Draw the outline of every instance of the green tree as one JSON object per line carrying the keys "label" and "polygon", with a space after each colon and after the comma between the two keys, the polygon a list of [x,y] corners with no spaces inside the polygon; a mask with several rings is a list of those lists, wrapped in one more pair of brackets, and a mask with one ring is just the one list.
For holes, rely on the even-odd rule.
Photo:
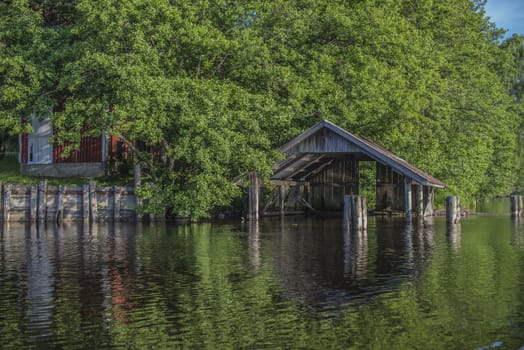
{"label": "green tree", "polygon": [[277,0],[269,2],[252,0],[240,3],[228,1],[183,1],[153,0],[102,1],[18,0],[2,4],[1,57],[4,69],[0,100],[3,116],[0,127],[15,128],[19,117],[33,111],[44,113],[49,106],[60,106],[52,115],[59,142],[80,140],[80,128],[89,124],[92,133],[106,132],[123,138],[148,177],[141,191],[150,211],[161,213],[167,206],[169,212],[197,217],[207,215],[211,206],[228,204],[240,191],[228,181],[239,173],[256,170],[264,176],[270,173],[270,165],[278,156],[274,149],[319,120],[328,119],[353,132],[370,138],[445,181],[450,191],[472,200],[489,194],[509,192],[517,179],[517,131],[522,121],[521,106],[515,96],[521,84],[517,62],[518,38],[501,43],[501,30],[484,18],[483,1],[458,0],[346,1]]}

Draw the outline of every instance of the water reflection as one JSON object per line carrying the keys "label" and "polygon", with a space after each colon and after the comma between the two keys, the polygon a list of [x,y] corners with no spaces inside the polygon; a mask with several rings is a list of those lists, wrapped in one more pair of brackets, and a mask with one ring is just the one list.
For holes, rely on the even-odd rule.
{"label": "water reflection", "polygon": [[248,242],[249,259],[250,265],[254,271],[257,271],[261,264],[260,249],[260,240],[259,235],[260,237],[259,222],[255,221],[249,223],[249,235],[248,239],[249,243]]}
{"label": "water reflection", "polygon": [[357,231],[344,228],[344,276],[350,278],[354,276],[357,279],[365,277],[367,271],[368,253],[368,237],[367,230],[361,231]]}
{"label": "water reflection", "polygon": [[27,273],[26,297],[27,305],[28,330],[32,337],[44,337],[52,335],[50,330],[53,312],[54,302],[54,264],[46,246],[48,242],[45,232],[42,225],[26,226],[26,235],[24,240],[25,246],[25,257]]}
{"label": "water reflection", "polygon": [[370,219],[367,232],[344,231],[341,219],[316,220],[299,218],[286,218],[246,225],[214,226],[209,224],[180,226],[107,223],[27,226],[15,224],[2,228],[0,255],[0,342],[3,348],[91,348],[276,348],[280,347],[303,348],[305,343],[314,348],[388,348],[422,348],[426,343],[438,348],[450,347],[475,348],[499,339],[509,346],[518,348],[521,335],[523,295],[521,291],[523,271],[522,224],[508,219],[473,218],[448,229],[443,219],[425,219],[406,226],[403,220]]}
{"label": "water reflection", "polygon": [[524,248],[524,236],[523,231],[524,221],[520,220],[516,218],[513,218],[514,227],[513,244],[521,248]]}
{"label": "water reflection", "polygon": [[450,245],[456,253],[459,249],[460,251],[461,243],[461,232],[462,228],[461,223],[456,223],[458,224],[447,224],[447,234],[448,240]]}

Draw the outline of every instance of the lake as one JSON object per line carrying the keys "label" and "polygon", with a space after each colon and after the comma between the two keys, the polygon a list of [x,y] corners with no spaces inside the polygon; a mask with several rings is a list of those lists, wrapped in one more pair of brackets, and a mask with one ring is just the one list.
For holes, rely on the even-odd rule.
{"label": "lake", "polygon": [[408,226],[400,219],[370,218],[367,233],[345,233],[340,219],[316,219],[297,217],[261,221],[259,225],[233,223],[178,226],[162,224],[100,224],[38,225],[10,224],[2,229],[0,251],[0,343],[2,349],[89,349],[110,348],[139,349],[188,348],[245,349],[249,348],[354,349],[521,349],[524,345],[524,222],[510,219],[505,207],[502,213],[464,218],[459,226],[447,227],[444,218],[438,217]]}

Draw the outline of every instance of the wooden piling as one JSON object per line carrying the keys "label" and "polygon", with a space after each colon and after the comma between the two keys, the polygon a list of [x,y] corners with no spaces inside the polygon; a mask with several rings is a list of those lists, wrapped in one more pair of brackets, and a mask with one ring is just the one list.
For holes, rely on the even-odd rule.
{"label": "wooden piling", "polygon": [[433,216],[434,214],[433,206],[434,200],[434,189],[435,188],[431,187],[427,189],[427,195],[425,205],[424,214],[422,214],[426,217]]}
{"label": "wooden piling", "polygon": [[361,204],[362,222],[362,228],[363,230],[367,230],[367,220],[368,222],[367,213],[367,200],[365,197],[361,197]]}
{"label": "wooden piling", "polygon": [[134,184],[135,206],[135,217],[137,221],[140,221],[144,219],[144,215],[139,214],[139,210],[140,204],[141,206],[139,195],[138,197],[139,190],[141,186],[141,169],[140,165],[136,164],[135,163],[134,170]]}
{"label": "wooden piling", "polygon": [[63,212],[63,202],[65,190],[65,186],[63,185],[59,185],[57,197],[56,208],[56,216],[55,218],[56,222],[62,222],[64,217]]}
{"label": "wooden piling", "polygon": [[344,226],[349,228],[351,225],[352,219],[352,215],[351,211],[352,207],[352,196],[348,195],[344,195],[344,214],[343,212],[344,219]]}
{"label": "wooden piling", "polygon": [[84,222],[85,222],[89,221],[90,210],[89,203],[89,185],[83,185],[82,188],[82,218]]}
{"label": "wooden piling", "polygon": [[252,172],[249,176],[250,181],[249,192],[249,198],[248,219],[255,221],[259,219],[259,180],[256,172]]}
{"label": "wooden piling", "polygon": [[40,221],[45,221],[46,219],[46,208],[47,202],[46,204],[47,192],[47,180],[44,180],[39,182],[38,189],[37,220]]}
{"label": "wooden piling", "polygon": [[285,185],[281,184],[279,187],[280,191],[279,192],[279,205],[280,215],[285,215],[285,202],[287,189]]}
{"label": "wooden piling", "polygon": [[356,195],[344,195],[344,226],[356,231],[367,230],[367,199]]}
{"label": "wooden piling", "polygon": [[121,208],[121,199],[120,201],[121,193],[121,189],[120,187],[115,185],[114,187],[113,185],[113,200],[114,198],[113,207],[113,219],[116,221],[120,221],[121,217],[120,218]]}
{"label": "wooden piling", "polygon": [[405,210],[406,220],[408,223],[412,222],[412,190],[411,179],[407,177],[404,177],[404,188]]}
{"label": "wooden piling", "polygon": [[353,224],[356,230],[360,231],[363,228],[362,223],[362,206],[361,197],[359,196],[353,196],[353,206],[352,210],[353,218]]}
{"label": "wooden piling", "polygon": [[416,214],[418,218],[420,218],[424,216],[424,209],[423,204],[424,206],[423,195],[423,186],[417,184],[415,187],[415,197],[416,199],[415,204]]}
{"label": "wooden piling", "polygon": [[8,222],[10,219],[10,205],[11,189],[12,185],[5,185],[4,183],[3,188],[3,207],[4,211],[3,214],[3,218],[4,222]]}
{"label": "wooden piling", "polygon": [[510,198],[510,206],[511,216],[514,217],[520,217],[522,213],[523,209],[523,203],[522,196],[520,195],[511,195]]}
{"label": "wooden piling", "polygon": [[460,204],[459,197],[455,196],[448,196],[446,199],[446,220],[448,224],[455,224],[459,223],[461,215],[460,210]]}
{"label": "wooden piling", "polygon": [[93,222],[96,220],[97,214],[97,206],[96,189],[96,185],[95,181],[90,181],[89,184],[89,202],[90,206],[89,217],[90,221]]}
{"label": "wooden piling", "polygon": [[29,201],[30,205],[29,210],[29,221],[36,221],[37,217],[37,198],[38,194],[36,185],[31,185],[30,188],[30,192]]}

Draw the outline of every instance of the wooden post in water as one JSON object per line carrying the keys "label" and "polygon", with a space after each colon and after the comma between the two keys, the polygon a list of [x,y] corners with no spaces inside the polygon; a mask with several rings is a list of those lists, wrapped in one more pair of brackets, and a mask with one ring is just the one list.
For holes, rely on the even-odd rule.
{"label": "wooden post in water", "polygon": [[279,192],[279,206],[280,214],[281,216],[285,215],[285,205],[286,193],[287,189],[285,185],[283,184],[282,183],[279,187],[280,191]]}
{"label": "wooden post in water", "polygon": [[423,190],[423,186],[419,184],[418,183],[415,187],[415,195],[416,201],[415,206],[417,218],[422,218],[424,215]]}
{"label": "wooden post in water", "polygon": [[365,197],[361,197],[361,202],[362,228],[363,230],[367,230],[367,220],[368,222],[367,213],[367,200]]}
{"label": "wooden post in water", "polygon": [[84,223],[88,221],[89,221],[89,214],[90,210],[89,205],[89,185],[85,184],[82,187],[82,216]]}
{"label": "wooden post in water", "polygon": [[353,206],[352,210],[353,216],[353,225],[355,229],[359,231],[362,230],[362,206],[361,197],[357,195],[353,196]]}
{"label": "wooden post in water", "polygon": [[434,196],[434,189],[433,187],[429,187],[427,190],[427,195],[424,212],[424,216],[426,217],[433,216],[434,212],[433,210]]}
{"label": "wooden post in water", "polygon": [[113,185],[113,197],[114,201],[113,206],[113,217],[114,221],[120,221],[121,201],[120,202],[121,193],[121,189],[120,187],[115,185],[114,187]]}
{"label": "wooden post in water", "polygon": [[65,186],[63,185],[59,185],[57,197],[56,210],[56,216],[55,218],[56,222],[62,222],[64,217],[63,212],[63,201],[65,190]]}
{"label": "wooden post in water", "polygon": [[89,218],[91,222],[95,222],[97,215],[97,206],[96,189],[96,185],[95,181],[90,181],[89,184],[89,201],[90,205]]}
{"label": "wooden post in water", "polygon": [[404,177],[404,187],[405,207],[406,221],[409,223],[413,222],[412,221],[412,198],[411,179],[407,177]]}
{"label": "wooden post in water", "polygon": [[517,217],[517,218],[521,216],[523,209],[523,203],[522,196],[520,195],[511,195],[510,198],[510,204],[511,216],[513,217]]}
{"label": "wooden post in water", "polygon": [[344,219],[344,226],[348,228],[350,228],[352,223],[352,196],[350,195],[345,195],[344,198],[344,211],[343,215]]}
{"label": "wooden post in water", "polygon": [[251,172],[249,175],[250,184],[249,189],[249,195],[248,216],[248,220],[252,220],[257,221],[259,218],[259,180],[256,172]]}
{"label": "wooden post in water", "polygon": [[44,180],[39,182],[38,189],[37,220],[40,221],[45,221],[46,219],[46,210],[47,184],[47,180]]}
{"label": "wooden post in water", "polygon": [[37,189],[35,185],[31,185],[30,188],[30,196],[29,200],[30,204],[29,213],[29,220],[34,222],[37,218],[37,198],[38,194]]}
{"label": "wooden post in water", "polygon": [[448,196],[446,199],[446,220],[448,224],[455,224],[459,223],[461,215],[460,210],[460,204],[459,197],[455,196]]}
{"label": "wooden post in water", "polygon": [[143,220],[143,215],[139,215],[138,209],[140,206],[140,199],[138,195],[141,184],[141,169],[140,165],[136,164],[135,163],[134,170],[134,187],[135,203],[135,207],[136,219],[139,220]]}
{"label": "wooden post in water", "polygon": [[344,226],[353,230],[358,231],[367,230],[367,202],[366,198],[355,195],[344,195],[344,203],[343,222]]}
{"label": "wooden post in water", "polygon": [[4,222],[8,222],[10,219],[10,203],[11,189],[11,185],[8,185],[4,184],[3,187],[3,207],[4,211],[3,214],[3,218]]}

